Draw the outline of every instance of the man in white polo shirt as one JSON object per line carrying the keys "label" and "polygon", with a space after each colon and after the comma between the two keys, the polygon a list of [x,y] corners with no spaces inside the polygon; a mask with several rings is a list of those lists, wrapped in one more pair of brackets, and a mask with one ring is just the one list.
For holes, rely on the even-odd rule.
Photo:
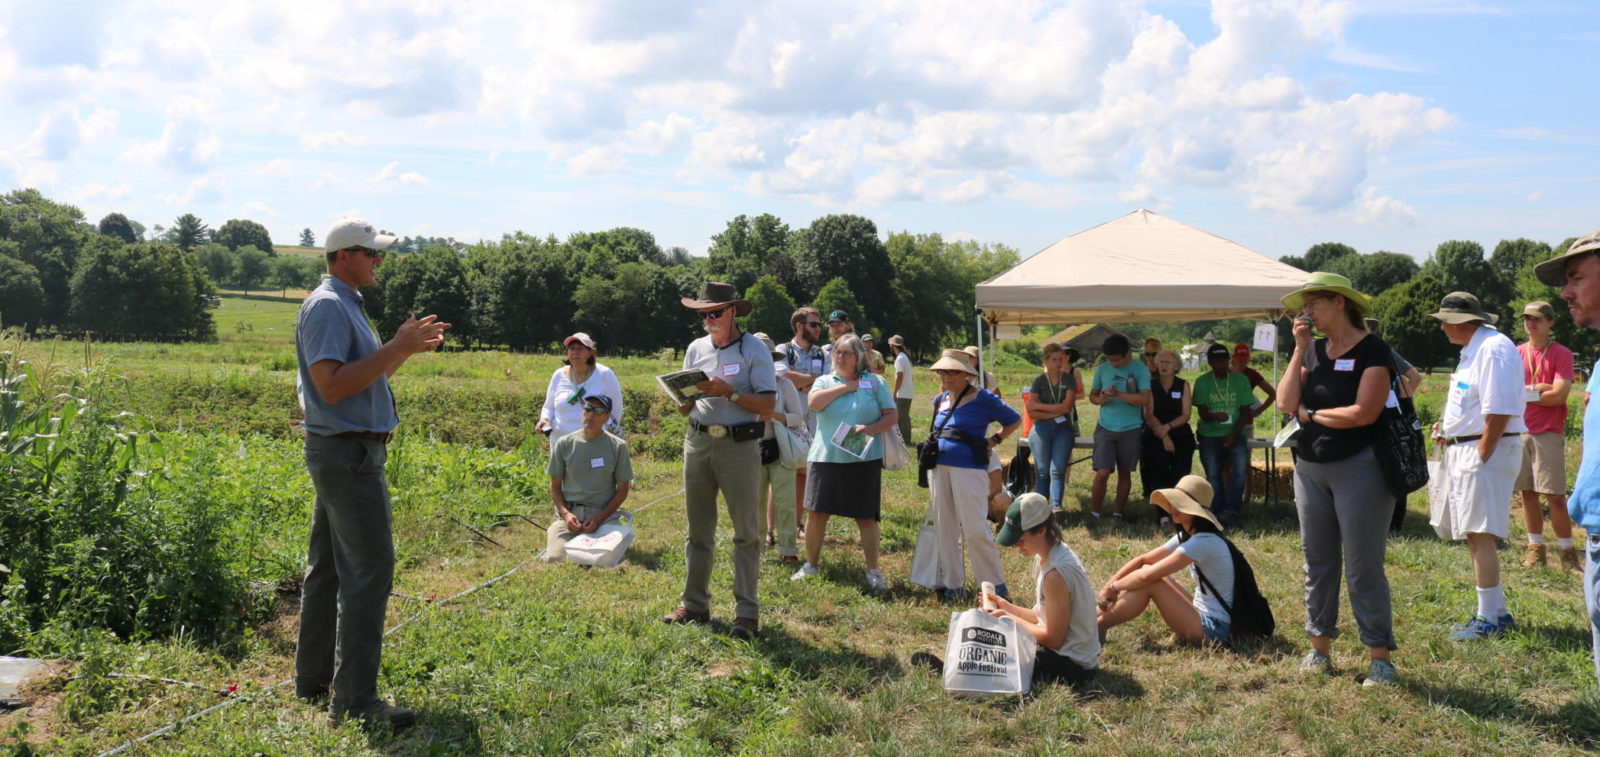
{"label": "man in white polo shirt", "polygon": [[1509,500],[1522,461],[1525,427],[1523,416],[1525,405],[1522,363],[1513,341],[1491,327],[1498,317],[1485,311],[1476,295],[1457,291],[1443,298],[1439,311],[1433,314],[1451,343],[1462,346],[1457,370],[1450,377],[1450,387],[1440,423],[1435,426],[1434,441],[1444,452],[1437,498],[1433,504],[1430,522],[1442,537],[1468,541],[1478,598],[1476,614],[1450,637],[1462,641],[1495,638],[1515,624],[1504,600],[1496,542],[1509,534]]}

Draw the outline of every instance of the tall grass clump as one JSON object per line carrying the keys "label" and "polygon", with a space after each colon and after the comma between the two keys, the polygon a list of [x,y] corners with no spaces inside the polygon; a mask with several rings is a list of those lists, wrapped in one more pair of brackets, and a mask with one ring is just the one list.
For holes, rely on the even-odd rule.
{"label": "tall grass clump", "polygon": [[0,351],[0,651],[25,650],[41,655],[59,650],[59,641],[86,629],[103,629],[126,639],[164,636],[181,632],[203,639],[220,637],[246,616],[248,584],[224,556],[223,543],[227,514],[212,505],[201,488],[163,469],[161,443],[147,423],[104,402],[113,379],[92,366],[58,378],[5,350]]}

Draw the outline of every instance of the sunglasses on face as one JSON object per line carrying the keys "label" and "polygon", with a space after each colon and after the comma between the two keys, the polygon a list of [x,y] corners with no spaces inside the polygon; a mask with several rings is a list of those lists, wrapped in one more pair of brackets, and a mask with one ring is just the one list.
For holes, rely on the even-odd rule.
{"label": "sunglasses on face", "polygon": [[713,320],[717,319],[730,310],[729,306],[720,309],[708,311],[702,311],[701,314],[703,320]]}
{"label": "sunglasses on face", "polygon": [[383,259],[386,251],[357,247],[355,248],[348,248],[347,252],[364,254],[368,259]]}
{"label": "sunglasses on face", "polygon": [[584,412],[594,414],[604,414],[610,412],[601,405],[587,404],[583,408]]}
{"label": "sunglasses on face", "polygon": [[810,328],[821,328],[822,324],[821,322],[806,322],[802,324]]}
{"label": "sunglasses on face", "polygon": [[1154,359],[1158,353],[1150,352],[1143,352],[1145,358],[1150,359]]}

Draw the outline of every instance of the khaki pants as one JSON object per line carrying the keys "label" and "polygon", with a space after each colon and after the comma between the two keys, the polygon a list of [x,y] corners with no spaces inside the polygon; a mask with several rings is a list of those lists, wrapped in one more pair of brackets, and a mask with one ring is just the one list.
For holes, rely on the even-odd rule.
{"label": "khaki pants", "polygon": [[929,480],[939,538],[940,561],[948,588],[963,588],[965,584],[965,566],[962,553],[962,541],[967,547],[976,580],[1005,584],[1000,556],[987,520],[989,481],[988,470],[939,465],[930,472]]}
{"label": "khaki pants", "polygon": [[795,506],[796,496],[796,470],[774,463],[762,465],[757,484],[757,502],[761,504],[770,488],[774,512],[774,528],[779,554],[785,556],[797,556],[796,534],[798,526]]}
{"label": "khaki pants", "polygon": [[[547,530],[547,544],[543,560],[549,562],[559,562],[566,559],[566,543],[579,533],[569,528],[557,513],[554,521]],[[604,506],[569,503],[569,509],[580,523],[598,515],[604,511]],[[618,522],[620,507],[618,512],[614,512],[602,525]]]}
{"label": "khaki pants", "polygon": [[759,444],[755,441],[735,442],[730,438],[714,439],[703,433],[689,429],[684,444],[684,481],[688,532],[685,545],[686,577],[682,598],[683,606],[692,612],[710,612],[709,582],[714,560],[717,519],[717,494],[723,494],[734,533],[734,589],[736,617],[759,619],[757,587],[761,550],[761,502],[758,496],[758,480],[761,475]]}

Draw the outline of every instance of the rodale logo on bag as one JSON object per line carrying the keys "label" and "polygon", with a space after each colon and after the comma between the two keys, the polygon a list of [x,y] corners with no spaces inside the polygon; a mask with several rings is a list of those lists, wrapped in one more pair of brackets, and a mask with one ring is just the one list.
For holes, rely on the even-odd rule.
{"label": "rodale logo on bag", "polygon": [[992,630],[980,628],[966,628],[964,641],[977,643],[1002,648],[1006,647],[1006,640],[1004,635]]}

